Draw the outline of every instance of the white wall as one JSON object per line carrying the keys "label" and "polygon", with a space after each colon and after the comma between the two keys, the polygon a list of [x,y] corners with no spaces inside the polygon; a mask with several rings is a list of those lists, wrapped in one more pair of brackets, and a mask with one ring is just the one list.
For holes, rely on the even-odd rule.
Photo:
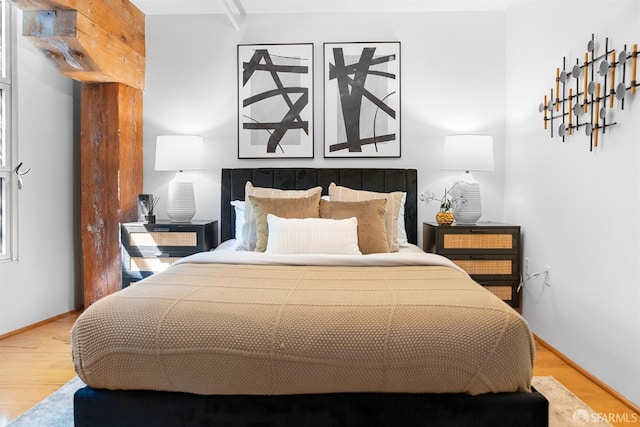
{"label": "white wall", "polygon": [[[226,167],[382,167],[418,168],[420,190],[443,191],[457,173],[439,170],[444,136],[451,133],[487,133],[495,136],[496,154],[496,172],[473,174],[481,182],[485,219],[499,221],[503,219],[504,129],[504,12],[476,13],[295,15],[247,15],[240,32],[236,32],[225,15],[187,16],[147,16],[147,86],[144,98],[144,120],[145,164],[144,189],[161,197],[156,214],[165,218],[167,186],[172,177],[172,172],[153,172],[155,136],[170,133],[194,133],[205,137],[209,170],[193,174],[196,182],[197,218],[219,218],[219,169]],[[323,159],[323,131],[322,56],[323,42],[355,42],[360,41],[401,41],[402,155],[401,159]],[[315,99],[314,104],[315,128],[315,158],[307,160],[237,160],[237,103],[236,54],[237,44],[266,43],[303,43],[314,42]],[[439,206],[435,203],[430,206],[420,204],[421,219],[432,221]]]}
{"label": "white wall", "polygon": [[[17,66],[19,161],[24,162],[24,168],[32,169],[24,178],[24,188],[19,193],[19,215],[18,246],[19,256],[17,262],[0,262],[0,334],[5,333],[75,309],[74,267],[73,162],[73,85],[71,80],[61,75],[47,58],[34,47],[25,37],[18,36]],[[18,13],[18,28],[15,34],[21,35],[22,13]]]}
{"label": "white wall", "polygon": [[634,402],[640,405],[640,247],[640,225],[635,214],[640,207],[640,144],[640,99],[627,98],[624,111],[615,110],[613,119],[619,123],[600,138],[600,148],[589,152],[589,139],[582,133],[567,138],[565,143],[543,130],[538,106],[554,84],[556,67],[561,67],[563,55],[572,66],[577,58],[582,59],[592,32],[600,43],[598,52],[603,53],[605,37],[609,37],[609,47],[619,50],[640,41],[640,5],[636,0],[618,1],[603,1],[517,3],[508,12],[506,30],[507,66],[505,211],[507,221],[522,224],[524,235],[524,255],[531,261],[531,272],[543,270],[547,264],[552,268],[551,287],[544,287],[542,278],[528,281],[524,296],[524,314],[537,334],[588,371]]}

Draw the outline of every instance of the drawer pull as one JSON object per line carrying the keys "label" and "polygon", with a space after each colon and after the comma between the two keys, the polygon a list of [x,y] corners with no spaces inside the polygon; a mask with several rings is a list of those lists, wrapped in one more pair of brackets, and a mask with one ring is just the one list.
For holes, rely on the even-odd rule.
{"label": "drawer pull", "polygon": [[474,260],[482,260],[489,259],[485,256],[479,255],[471,255],[470,254],[469,259]]}

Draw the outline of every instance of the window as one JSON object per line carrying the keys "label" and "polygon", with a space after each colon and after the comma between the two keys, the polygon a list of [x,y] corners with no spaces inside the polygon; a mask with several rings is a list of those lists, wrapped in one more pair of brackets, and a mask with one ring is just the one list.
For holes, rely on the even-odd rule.
{"label": "window", "polygon": [[11,65],[12,59],[11,14],[8,0],[0,0],[0,126],[0,260],[10,259],[13,251],[12,238],[16,213],[16,196],[11,175],[15,150],[15,144],[12,139],[10,114],[11,108]]}

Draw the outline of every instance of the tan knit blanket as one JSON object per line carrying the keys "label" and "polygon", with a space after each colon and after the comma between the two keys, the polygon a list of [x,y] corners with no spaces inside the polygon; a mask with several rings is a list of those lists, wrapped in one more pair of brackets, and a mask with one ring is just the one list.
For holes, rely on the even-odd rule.
{"label": "tan knit blanket", "polygon": [[408,392],[429,393],[460,392],[472,394],[507,391],[529,391],[534,359],[534,345],[528,326],[518,313],[442,259],[434,265],[339,266],[315,265],[209,263],[196,256],[197,263],[184,262],[96,302],[79,317],[71,333],[74,366],[82,381],[95,388],[179,391],[203,394],[281,394],[347,392]]}

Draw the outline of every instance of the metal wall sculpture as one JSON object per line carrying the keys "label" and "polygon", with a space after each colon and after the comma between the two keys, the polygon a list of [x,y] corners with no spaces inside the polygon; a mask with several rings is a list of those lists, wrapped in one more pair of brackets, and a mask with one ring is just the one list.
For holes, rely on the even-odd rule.
{"label": "metal wall sculpture", "polygon": [[238,45],[238,158],[313,158],[313,43],[304,44]]}
{"label": "metal wall sculpture", "polygon": [[599,133],[605,134],[608,127],[618,124],[612,118],[612,112],[615,108],[624,109],[624,103],[628,93],[635,94],[638,84],[636,80],[637,58],[637,43],[629,53],[626,43],[621,51],[609,48],[609,39],[605,38],[604,53],[598,55],[595,35],[591,36],[583,60],[576,58],[574,65],[568,70],[565,56],[561,68],[556,69],[555,87],[550,89],[549,95],[544,95],[543,101],[539,106],[539,111],[543,114],[544,130],[549,129],[552,139],[555,129],[564,142],[566,137],[575,133],[581,129],[590,137],[590,151],[599,146]]}
{"label": "metal wall sculpture", "polygon": [[324,121],[325,157],[363,158],[368,157],[400,157],[400,42],[379,42],[375,43],[324,43]]}

